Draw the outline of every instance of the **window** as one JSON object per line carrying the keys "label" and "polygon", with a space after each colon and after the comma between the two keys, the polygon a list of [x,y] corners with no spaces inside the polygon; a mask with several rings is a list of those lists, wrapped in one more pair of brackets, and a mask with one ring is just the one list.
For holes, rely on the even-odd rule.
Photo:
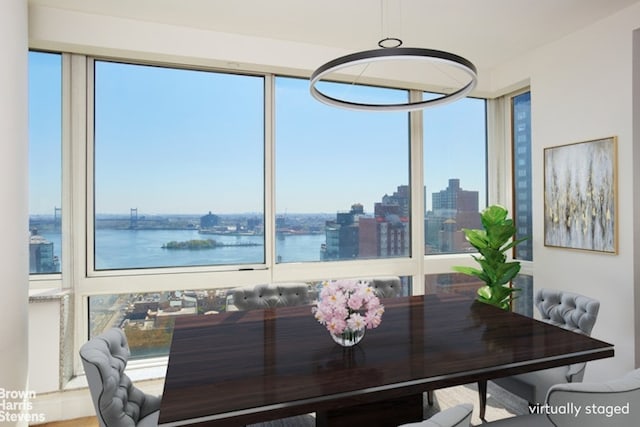
{"label": "window", "polygon": [[515,298],[512,304],[512,310],[517,313],[530,317],[533,317],[533,313],[534,299],[533,294],[534,278],[532,275],[520,273],[512,282],[512,287],[519,290],[514,294]]}
{"label": "window", "polygon": [[216,289],[214,290],[183,290],[159,292],[141,292],[124,294],[97,295],[89,297],[89,321],[90,337],[98,335],[111,327],[121,328],[125,332],[130,349],[132,359],[138,359],[164,356],[168,355],[176,316],[200,314],[215,314],[219,312],[226,311],[229,306],[228,289]]}
{"label": "window", "polygon": [[[425,193],[425,254],[458,253],[474,251],[465,239],[462,228],[481,228],[479,212],[486,206],[486,109],[484,100],[468,98],[436,108],[424,110],[424,171]],[[423,98],[428,99],[433,94],[425,94]]]}
{"label": "window", "polygon": [[265,262],[264,218],[264,79],[259,77],[100,61],[95,61],[94,190],[95,194],[94,231],[95,270],[212,265],[252,264]]}
{"label": "window", "polygon": [[[276,204],[276,262],[323,261],[394,257],[408,257],[410,253],[409,129],[407,113],[372,114],[329,107],[314,100],[309,94],[308,80],[278,77],[275,84]],[[330,92],[349,91],[357,97],[385,99],[383,102],[406,102],[408,91],[324,82]]]}
{"label": "window", "polygon": [[485,285],[484,282],[475,277],[459,273],[442,273],[440,274],[429,274],[425,275],[425,295],[433,294],[440,295],[450,294],[457,295],[462,295],[471,298],[475,298],[477,295],[477,289]]}
{"label": "window", "polygon": [[[176,317],[184,315],[216,315],[220,313],[258,308],[245,307],[233,300],[236,287],[200,290],[184,290],[153,292],[136,292],[121,294],[94,295],[89,297],[89,337],[94,337],[112,327],[120,328],[125,332],[131,352],[131,359],[139,359],[168,356]],[[370,277],[366,278],[381,298],[390,298],[398,296],[406,296],[411,294],[411,277]],[[291,305],[301,304],[308,305],[314,304],[325,281],[299,282],[308,288],[308,293],[303,301],[291,300]]]}
{"label": "window", "polygon": [[[331,277],[401,277],[401,295],[425,292],[460,292],[477,288],[466,276],[451,274],[450,265],[460,265],[459,257],[423,257],[421,251],[411,254],[426,238],[425,253],[463,253],[470,249],[461,245],[459,227],[469,224],[486,204],[486,125],[484,100],[466,99],[418,113],[424,116],[424,157],[411,158],[410,126],[420,126],[405,112],[371,113],[345,110],[320,104],[309,95],[308,79],[228,73],[97,59],[74,54],[62,55],[31,53],[31,125],[31,229],[51,244],[47,259],[61,261],[61,208],[75,213],[73,222],[67,217],[75,250],[66,254],[63,268],[70,269],[68,285],[89,301],[75,309],[88,312],[90,321],[75,325],[83,336],[95,335],[113,324],[126,329],[136,358],[165,355],[175,313],[225,311],[228,307],[227,288],[262,283],[302,281],[311,284],[326,276],[324,261],[331,262]],[[405,90],[324,82],[329,93],[356,92],[353,98],[404,103],[410,94]],[[412,219],[411,196],[425,191],[425,210]],[[64,105],[69,118],[62,119],[62,71],[71,84]],[[420,181],[423,172],[425,189],[411,188],[412,180]],[[61,123],[72,123],[67,136],[63,140]],[[60,271],[53,261],[39,272]],[[424,235],[413,225],[424,220]],[[66,160],[76,163],[62,169]],[[87,319],[75,312],[74,319]]]}
{"label": "window", "polygon": [[29,229],[30,233],[29,250],[30,255],[29,268],[31,274],[59,273],[60,269],[62,234],[61,218],[62,155],[62,58],[60,54],[37,52],[29,52]]}
{"label": "window", "polygon": [[[512,137],[513,145],[513,164],[514,200],[513,217],[516,221],[517,230],[516,239],[532,236],[532,222],[531,209],[532,203],[531,160],[531,108],[530,91],[512,97],[511,108],[512,125],[513,133]],[[532,239],[530,238],[514,247],[514,257],[521,260],[533,261],[532,244]]]}

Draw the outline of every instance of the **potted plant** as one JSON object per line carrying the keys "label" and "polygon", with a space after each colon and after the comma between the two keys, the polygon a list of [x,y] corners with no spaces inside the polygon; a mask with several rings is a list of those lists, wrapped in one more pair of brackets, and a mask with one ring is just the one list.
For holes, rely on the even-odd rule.
{"label": "potted plant", "polygon": [[479,256],[471,255],[480,265],[481,269],[464,266],[454,266],[452,270],[465,274],[477,277],[486,283],[477,292],[477,300],[490,304],[505,310],[510,310],[513,293],[519,290],[510,286],[510,281],[520,272],[520,261],[507,261],[506,252],[528,238],[513,240],[516,230],[512,219],[507,218],[508,211],[500,205],[491,205],[481,212],[481,221],[484,229],[463,229],[467,241],[479,251]]}

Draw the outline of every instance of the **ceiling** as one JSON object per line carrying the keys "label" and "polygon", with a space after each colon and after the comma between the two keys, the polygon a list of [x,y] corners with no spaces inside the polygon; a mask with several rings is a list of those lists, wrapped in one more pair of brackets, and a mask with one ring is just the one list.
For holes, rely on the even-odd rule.
{"label": "ceiling", "polygon": [[[416,47],[448,51],[470,60],[478,69],[479,83],[472,95],[483,96],[491,94],[490,79],[486,79],[493,69],[542,46],[588,26],[640,1],[636,0],[270,0],[28,0],[31,6],[40,6],[190,28],[291,42],[303,47],[306,56],[314,59],[297,69],[296,75],[307,76],[314,69],[335,56],[327,52],[344,52],[339,55],[378,48],[377,42],[385,37],[402,38],[403,47]],[[368,64],[342,71],[343,81],[354,82],[358,81],[393,86],[396,81],[399,86],[446,93],[468,81],[468,76],[451,67],[402,59],[395,62]],[[327,78],[341,80],[340,73]],[[239,64],[231,57],[226,64]],[[298,58],[289,54],[286,58],[294,61]],[[245,62],[243,69],[251,70]]]}
{"label": "ceiling", "polygon": [[467,58],[483,69],[490,69],[524,53],[557,39],[606,17],[640,0],[320,0],[97,0],[28,0],[31,4],[196,28],[336,47],[354,51],[377,48],[377,41],[386,36],[400,37],[404,42],[404,46],[447,50]]}

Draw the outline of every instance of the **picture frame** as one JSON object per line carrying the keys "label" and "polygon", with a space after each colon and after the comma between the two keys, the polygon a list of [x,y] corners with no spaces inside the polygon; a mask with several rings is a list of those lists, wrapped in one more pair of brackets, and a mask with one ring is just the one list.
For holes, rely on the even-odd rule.
{"label": "picture frame", "polygon": [[546,148],[544,150],[544,246],[614,254],[618,253],[617,146],[617,137],[613,136],[599,139]]}

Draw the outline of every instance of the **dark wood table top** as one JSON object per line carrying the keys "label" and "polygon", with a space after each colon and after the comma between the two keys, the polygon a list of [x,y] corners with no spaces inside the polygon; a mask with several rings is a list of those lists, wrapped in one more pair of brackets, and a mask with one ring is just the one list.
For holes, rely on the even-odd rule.
{"label": "dark wood table top", "polygon": [[386,309],[379,328],[367,330],[361,344],[346,350],[333,342],[327,330],[314,319],[309,306],[234,312],[205,316],[180,316],[176,320],[160,413],[160,424],[181,425],[185,422],[214,420],[213,425],[237,425],[345,406],[407,396],[418,392],[557,366],[614,356],[613,345],[468,299],[431,296],[415,296],[383,300]]}

